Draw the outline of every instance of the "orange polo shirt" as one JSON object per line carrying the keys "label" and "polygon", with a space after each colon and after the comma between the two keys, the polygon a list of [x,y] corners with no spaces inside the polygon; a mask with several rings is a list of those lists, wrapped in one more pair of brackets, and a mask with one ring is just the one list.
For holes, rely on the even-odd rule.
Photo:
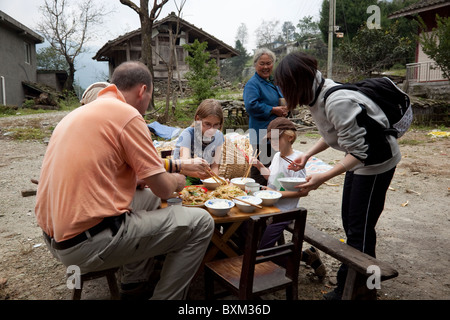
{"label": "orange polo shirt", "polygon": [[56,127],[49,142],[40,174],[35,211],[38,223],[45,233],[59,241],[67,240],[96,225],[105,217],[118,215],[128,210],[136,189],[136,178],[142,179],[165,171],[161,160],[152,142],[149,130],[143,118],[135,108],[126,103],[124,97],[114,84],[100,91],[96,100],[73,111],[63,118]]}

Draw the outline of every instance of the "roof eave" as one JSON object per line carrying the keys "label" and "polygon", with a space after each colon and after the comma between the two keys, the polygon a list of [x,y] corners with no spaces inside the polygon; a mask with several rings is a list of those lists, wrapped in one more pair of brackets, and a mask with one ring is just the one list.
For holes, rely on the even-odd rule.
{"label": "roof eave", "polygon": [[433,10],[441,8],[446,6],[450,6],[450,2],[443,2],[445,3],[440,3],[424,7],[403,11],[398,11],[388,16],[388,19],[393,19],[403,17],[411,17],[419,13]]}

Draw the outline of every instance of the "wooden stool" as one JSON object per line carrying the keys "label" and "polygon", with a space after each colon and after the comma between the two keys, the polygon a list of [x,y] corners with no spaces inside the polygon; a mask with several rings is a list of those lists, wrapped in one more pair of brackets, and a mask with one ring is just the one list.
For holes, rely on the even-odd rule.
{"label": "wooden stool", "polygon": [[87,281],[97,279],[102,277],[106,277],[111,295],[111,300],[119,300],[120,298],[119,291],[115,274],[118,268],[113,268],[109,269],[100,271],[92,272],[81,275],[81,281],[79,289],[73,288],[72,300],[80,300],[84,282]]}

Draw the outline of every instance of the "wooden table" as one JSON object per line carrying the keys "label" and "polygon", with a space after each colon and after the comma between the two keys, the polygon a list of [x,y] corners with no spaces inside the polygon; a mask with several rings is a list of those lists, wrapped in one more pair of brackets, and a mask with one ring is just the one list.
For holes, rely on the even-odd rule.
{"label": "wooden table", "polygon": [[206,253],[204,261],[207,262],[213,260],[220,250],[227,256],[232,257],[237,256],[238,254],[229,243],[232,236],[245,220],[249,219],[250,216],[261,215],[278,212],[281,211],[276,207],[272,206],[268,207],[263,207],[262,209],[256,208],[254,212],[249,213],[241,212],[235,205],[226,216],[220,217],[211,214],[216,225],[225,224],[231,224],[222,234],[219,228],[215,228],[211,241],[212,245]]}
{"label": "wooden table", "polygon": [[[250,218],[250,216],[257,215],[262,215],[272,213],[281,212],[276,206],[264,207],[262,209],[256,208],[254,212],[249,213],[241,212],[235,205],[226,216],[220,217],[211,214],[215,222],[216,226],[224,224],[230,224],[222,234],[220,228],[216,227],[212,236],[210,248],[207,251],[203,263],[213,260],[216,255],[221,251],[228,257],[233,257],[238,255],[231,242],[230,239],[244,221]],[[162,201],[161,207],[166,207],[168,203]],[[207,208],[203,208],[208,211]]]}

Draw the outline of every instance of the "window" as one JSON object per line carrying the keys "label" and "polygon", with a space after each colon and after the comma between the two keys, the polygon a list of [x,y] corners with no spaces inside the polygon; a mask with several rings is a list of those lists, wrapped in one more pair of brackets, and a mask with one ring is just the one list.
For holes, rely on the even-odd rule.
{"label": "window", "polygon": [[25,42],[24,41],[25,57],[25,63],[30,64],[31,64],[31,45],[29,43]]}

